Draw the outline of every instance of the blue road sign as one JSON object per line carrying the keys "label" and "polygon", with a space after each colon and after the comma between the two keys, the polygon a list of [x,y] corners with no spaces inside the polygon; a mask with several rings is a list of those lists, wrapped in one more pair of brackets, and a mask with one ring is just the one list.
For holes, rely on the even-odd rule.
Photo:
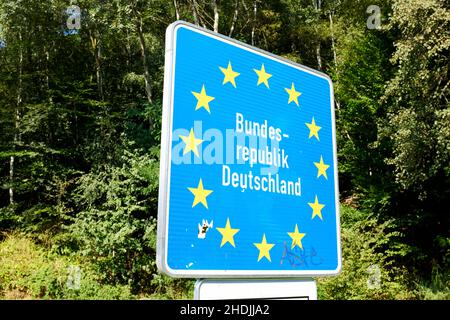
{"label": "blue road sign", "polygon": [[157,262],[159,269],[170,275],[184,277],[274,277],[332,275],[339,273],[341,266],[339,211],[333,87],[330,78],[324,74],[231,39],[184,22],[176,22],[168,27],[166,34],[166,46],[158,224]]}

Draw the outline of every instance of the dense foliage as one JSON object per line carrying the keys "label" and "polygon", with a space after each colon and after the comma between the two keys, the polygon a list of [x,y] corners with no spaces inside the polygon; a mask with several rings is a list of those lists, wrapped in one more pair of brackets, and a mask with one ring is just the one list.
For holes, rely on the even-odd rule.
{"label": "dense foliage", "polygon": [[[340,277],[319,280],[319,293],[322,298],[448,298],[450,250],[450,103],[450,2],[441,0],[268,0],[186,0],[160,1],[146,0],[78,1],[0,0],[0,241],[0,296],[51,298],[128,298],[141,294],[162,297],[179,297],[191,288],[192,282],[170,279],[157,273],[155,262],[156,219],[165,29],[173,20],[182,19],[235,38],[329,74],[335,86],[340,187],[341,201],[346,203],[342,215],[344,270]],[[67,267],[76,262],[85,270],[80,291],[67,290],[63,280]],[[367,290],[367,269],[376,264],[382,279],[381,289]],[[381,9],[380,25],[372,29],[368,20],[378,22],[366,9],[375,4]],[[81,8],[80,16],[73,13],[72,4]],[[25,255],[34,262],[28,265],[21,260]]]}

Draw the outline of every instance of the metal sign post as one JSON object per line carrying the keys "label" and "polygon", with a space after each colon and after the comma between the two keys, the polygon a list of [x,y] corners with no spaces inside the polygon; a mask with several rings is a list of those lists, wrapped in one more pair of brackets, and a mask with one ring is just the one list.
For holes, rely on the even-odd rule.
{"label": "metal sign post", "polygon": [[341,266],[338,187],[333,87],[330,79],[327,75],[226,37],[184,22],[175,22],[168,27],[166,34],[166,47],[158,223],[157,264],[160,270],[173,277],[210,278],[260,278],[307,277],[339,274]]}

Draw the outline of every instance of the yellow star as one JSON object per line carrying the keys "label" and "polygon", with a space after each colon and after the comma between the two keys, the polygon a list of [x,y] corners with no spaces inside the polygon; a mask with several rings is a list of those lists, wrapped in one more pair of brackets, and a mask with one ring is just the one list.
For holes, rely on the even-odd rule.
{"label": "yellow star", "polygon": [[266,73],[265,68],[263,63],[262,66],[260,70],[254,69],[253,70],[257,73],[258,77],[258,79],[257,86],[258,86],[262,83],[264,83],[265,84],[267,88],[269,88],[268,79],[272,77],[272,74]]}
{"label": "yellow star", "polygon": [[240,231],[240,229],[233,229],[231,228],[229,218],[227,218],[226,226],[223,228],[216,228],[222,235],[222,239],[220,247],[221,247],[228,242],[234,247],[235,247],[234,238],[233,238],[236,233]]}
{"label": "yellow star", "polygon": [[188,136],[184,136],[180,135],[179,136],[184,142],[185,143],[185,147],[183,153],[183,155],[189,152],[189,151],[193,151],[196,156],[199,157],[197,146],[201,144],[203,141],[204,140],[195,138],[194,131],[192,128]]}
{"label": "yellow star", "polygon": [[305,123],[306,125],[309,129],[310,130],[309,137],[310,139],[313,136],[315,136],[319,142],[320,140],[318,135],[318,131],[322,128],[321,127],[316,125],[314,118],[313,116],[311,123]]}
{"label": "yellow star", "polygon": [[286,88],[285,87],[285,91],[289,94],[289,97],[288,104],[292,102],[295,102],[297,106],[299,106],[298,99],[298,98],[301,94],[301,93],[295,90],[295,87],[293,82],[290,89]]}
{"label": "yellow star", "polygon": [[323,220],[322,217],[321,210],[326,206],[320,203],[319,204],[317,194],[315,197],[315,202],[313,203],[308,203],[308,204],[313,210],[313,214],[311,219],[312,219],[316,216],[319,216],[320,219]]}
{"label": "yellow star", "polygon": [[207,210],[208,208],[206,197],[210,195],[213,191],[211,190],[204,189],[202,181],[202,179],[200,179],[197,188],[188,187],[187,189],[194,195],[194,200],[192,206],[193,207],[195,207],[198,203],[202,203]]}
{"label": "yellow star", "polygon": [[258,249],[259,251],[258,262],[264,257],[265,257],[271,262],[270,252],[269,252],[275,244],[271,244],[267,243],[266,238],[264,233],[263,235],[262,242],[260,243],[254,243],[254,244]]}
{"label": "yellow star", "polygon": [[302,242],[301,241],[306,234],[304,233],[299,233],[297,223],[295,226],[295,231],[293,232],[288,232],[288,235],[292,238],[292,242],[291,249],[293,249],[296,245],[300,247],[303,250]]}
{"label": "yellow star", "polygon": [[321,155],[320,161],[319,163],[315,162],[314,161],[314,165],[318,168],[318,172],[317,177],[318,179],[322,174],[327,180],[327,176],[326,171],[329,167],[329,165],[324,164],[322,156]]}
{"label": "yellow star", "polygon": [[224,75],[223,85],[229,82],[236,88],[235,78],[241,74],[232,70],[231,62],[229,62],[227,69],[223,68],[224,67],[219,67],[222,72]]}
{"label": "yellow star", "polygon": [[201,108],[202,107],[208,111],[209,114],[210,112],[209,102],[210,102],[215,99],[215,98],[206,94],[205,86],[203,85],[200,93],[194,92],[191,93],[196,97],[197,101],[197,104],[195,110],[197,110]]}

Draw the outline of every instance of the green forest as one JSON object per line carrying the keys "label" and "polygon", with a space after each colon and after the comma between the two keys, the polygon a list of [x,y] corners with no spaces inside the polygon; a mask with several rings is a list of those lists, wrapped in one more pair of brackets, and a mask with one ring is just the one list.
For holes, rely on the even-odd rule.
{"label": "green forest", "polygon": [[158,272],[155,259],[164,63],[165,29],[174,21],[183,20],[219,33],[328,74],[334,83],[341,216],[343,269],[339,277],[317,278],[319,299],[450,299],[450,0],[438,0],[101,0],[0,0],[0,299],[192,299],[194,279],[172,279]]}

